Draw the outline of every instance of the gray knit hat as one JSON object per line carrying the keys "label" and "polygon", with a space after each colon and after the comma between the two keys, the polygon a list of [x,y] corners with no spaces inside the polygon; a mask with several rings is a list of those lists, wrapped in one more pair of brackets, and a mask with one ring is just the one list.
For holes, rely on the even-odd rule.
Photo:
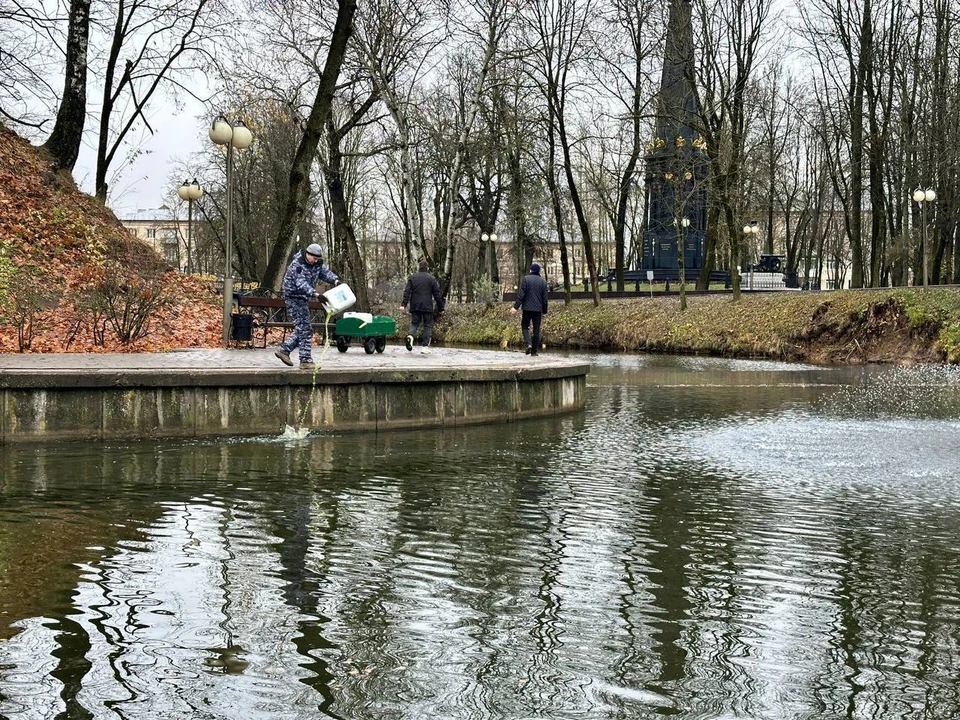
{"label": "gray knit hat", "polygon": [[323,255],[323,252],[319,244],[315,243],[311,243],[305,250],[306,253],[322,259]]}

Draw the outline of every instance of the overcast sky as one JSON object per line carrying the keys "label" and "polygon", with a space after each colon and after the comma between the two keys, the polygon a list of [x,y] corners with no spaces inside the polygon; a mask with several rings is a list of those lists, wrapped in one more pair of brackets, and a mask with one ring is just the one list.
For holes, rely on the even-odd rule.
{"label": "overcast sky", "polygon": [[[190,162],[190,157],[208,144],[206,119],[209,115],[201,102],[179,89],[175,102],[171,83],[164,83],[149,101],[146,111],[152,132],[139,119],[115,157],[108,171],[108,204],[118,216],[126,211],[157,208],[176,199],[176,188],[186,179],[179,169]],[[24,41],[36,42],[40,54],[35,57],[49,61],[38,67],[47,85],[37,83],[25,95],[25,114],[47,120],[42,128],[14,127],[34,145],[42,145],[52,130],[59,100],[54,95],[63,88],[63,49],[57,44],[65,39],[59,35],[31,34],[31,28],[24,26],[19,29]],[[82,147],[72,175],[82,191],[91,194],[95,192],[96,147],[103,90],[102,59],[92,50],[88,60],[91,64],[87,76],[87,113]],[[181,79],[191,91],[202,97],[211,97],[211,82],[219,87],[220,81],[212,81],[199,71],[193,71],[189,77]],[[43,16],[56,17],[63,11],[57,0],[27,0],[24,6]],[[113,126],[129,116],[128,98],[123,98],[115,110]],[[99,47],[105,42],[96,29],[91,29],[91,43]],[[65,20],[57,26],[58,30],[65,31]],[[21,111],[20,104],[11,103],[15,110]],[[205,179],[197,177],[202,186]]]}
{"label": "overcast sky", "polygon": [[[152,136],[147,130],[135,136],[143,139],[142,152],[132,165],[127,164],[126,153],[118,153],[117,168],[111,168],[110,186],[108,204],[119,217],[125,212],[140,209],[157,208],[170,201],[178,186],[187,178],[174,175],[175,169],[188,160],[190,155],[200,150],[204,141],[208,142],[203,107],[196,101],[190,98],[182,110],[163,98],[158,96],[151,116]],[[87,133],[73,176],[83,192],[93,194],[96,161],[95,134]],[[120,169],[120,177],[114,174],[115,169]],[[203,178],[196,179],[203,186]],[[88,125],[96,124],[88,119]]]}

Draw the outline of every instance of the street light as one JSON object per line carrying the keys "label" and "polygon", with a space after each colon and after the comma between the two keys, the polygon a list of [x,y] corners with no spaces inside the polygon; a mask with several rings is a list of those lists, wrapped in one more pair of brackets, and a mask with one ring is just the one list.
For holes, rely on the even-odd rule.
{"label": "street light", "polygon": [[233,242],[232,233],[232,213],[233,201],[232,196],[233,148],[246,149],[252,142],[253,136],[248,127],[241,120],[236,126],[223,115],[218,115],[214,121],[209,132],[209,137],[214,144],[227,146],[226,182],[226,220],[225,263],[223,290],[223,339],[226,346],[229,342],[233,288],[232,265]]}
{"label": "street light", "polygon": [[[753,247],[755,243],[755,239],[759,232],[758,222],[754,220],[743,227],[743,231],[746,237],[746,241],[750,243],[750,258],[752,261]],[[753,290],[753,263],[750,263],[748,290]]]}
{"label": "street light", "polygon": [[493,283],[493,251],[499,236],[495,233],[484,233],[481,235],[481,239],[485,245],[485,255],[489,281]]}
{"label": "street light", "polygon": [[921,235],[922,269],[923,277],[922,284],[925,288],[928,284],[928,266],[927,253],[926,230],[926,204],[935,201],[936,197],[936,193],[932,188],[923,189],[919,187],[914,191],[912,199],[919,204],[921,211]]}
{"label": "street light", "polygon": [[188,202],[188,222],[187,245],[187,262],[186,271],[188,274],[192,273],[192,210],[193,202],[201,197],[203,191],[195,178],[191,183],[185,179],[183,183],[178,189],[178,194],[181,199]]}

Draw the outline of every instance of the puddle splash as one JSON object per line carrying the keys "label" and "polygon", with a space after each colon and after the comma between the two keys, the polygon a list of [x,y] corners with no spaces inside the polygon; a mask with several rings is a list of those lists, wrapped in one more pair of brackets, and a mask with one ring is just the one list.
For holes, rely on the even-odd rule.
{"label": "puddle splash", "polygon": [[301,440],[306,439],[309,435],[309,428],[304,427],[296,428],[290,425],[285,425],[285,428],[280,437],[283,440]]}

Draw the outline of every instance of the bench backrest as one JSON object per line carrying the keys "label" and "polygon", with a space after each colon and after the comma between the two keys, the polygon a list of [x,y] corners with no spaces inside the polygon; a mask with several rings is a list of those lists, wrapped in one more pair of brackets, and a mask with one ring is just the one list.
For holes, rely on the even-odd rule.
{"label": "bench backrest", "polygon": [[[270,297],[248,296],[241,295],[237,297],[238,307],[265,308],[281,308],[285,307],[285,301],[281,298]],[[314,310],[324,309],[322,305],[319,301],[309,301],[308,308]]]}

